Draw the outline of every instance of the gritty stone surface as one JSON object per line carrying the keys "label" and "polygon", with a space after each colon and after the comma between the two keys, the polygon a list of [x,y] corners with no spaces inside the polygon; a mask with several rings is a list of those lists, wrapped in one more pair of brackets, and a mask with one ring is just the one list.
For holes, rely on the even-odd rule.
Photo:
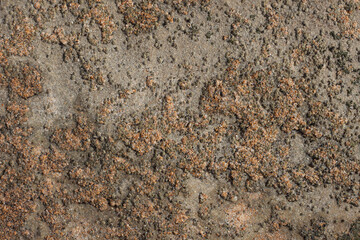
{"label": "gritty stone surface", "polygon": [[360,239],[359,189],[360,185],[360,6],[359,0],[273,0],[15,0],[0,0],[0,240],[27,239],[321,239]]}

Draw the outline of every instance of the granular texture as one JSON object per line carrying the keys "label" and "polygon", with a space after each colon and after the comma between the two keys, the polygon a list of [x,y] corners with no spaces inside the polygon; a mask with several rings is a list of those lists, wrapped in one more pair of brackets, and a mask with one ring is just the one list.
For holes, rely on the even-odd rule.
{"label": "granular texture", "polygon": [[140,239],[360,239],[360,24],[360,2],[356,0],[262,0],[0,0],[0,240],[31,239]]}

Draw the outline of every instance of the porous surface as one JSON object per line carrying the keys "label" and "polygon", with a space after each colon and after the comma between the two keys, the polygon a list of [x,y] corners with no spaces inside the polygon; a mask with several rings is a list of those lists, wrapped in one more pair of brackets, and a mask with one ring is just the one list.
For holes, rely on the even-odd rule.
{"label": "porous surface", "polygon": [[0,0],[0,240],[27,239],[215,239],[360,239],[360,128],[360,2],[355,0],[86,0]]}

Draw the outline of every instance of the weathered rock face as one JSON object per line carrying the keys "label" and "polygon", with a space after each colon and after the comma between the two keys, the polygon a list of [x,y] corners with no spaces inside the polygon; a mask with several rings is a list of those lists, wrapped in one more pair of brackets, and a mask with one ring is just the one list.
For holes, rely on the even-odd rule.
{"label": "weathered rock face", "polygon": [[0,7],[0,239],[333,239],[359,239],[360,103],[360,4],[357,0],[315,1],[161,0],[2,0]]}

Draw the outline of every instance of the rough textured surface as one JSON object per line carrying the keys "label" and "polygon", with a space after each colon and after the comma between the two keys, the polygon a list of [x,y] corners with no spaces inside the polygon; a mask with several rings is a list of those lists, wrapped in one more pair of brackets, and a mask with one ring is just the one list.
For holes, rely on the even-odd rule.
{"label": "rough textured surface", "polygon": [[277,0],[271,1],[219,0],[0,0],[0,239],[256,239],[360,239],[359,188],[360,184],[360,2],[356,0]]}

